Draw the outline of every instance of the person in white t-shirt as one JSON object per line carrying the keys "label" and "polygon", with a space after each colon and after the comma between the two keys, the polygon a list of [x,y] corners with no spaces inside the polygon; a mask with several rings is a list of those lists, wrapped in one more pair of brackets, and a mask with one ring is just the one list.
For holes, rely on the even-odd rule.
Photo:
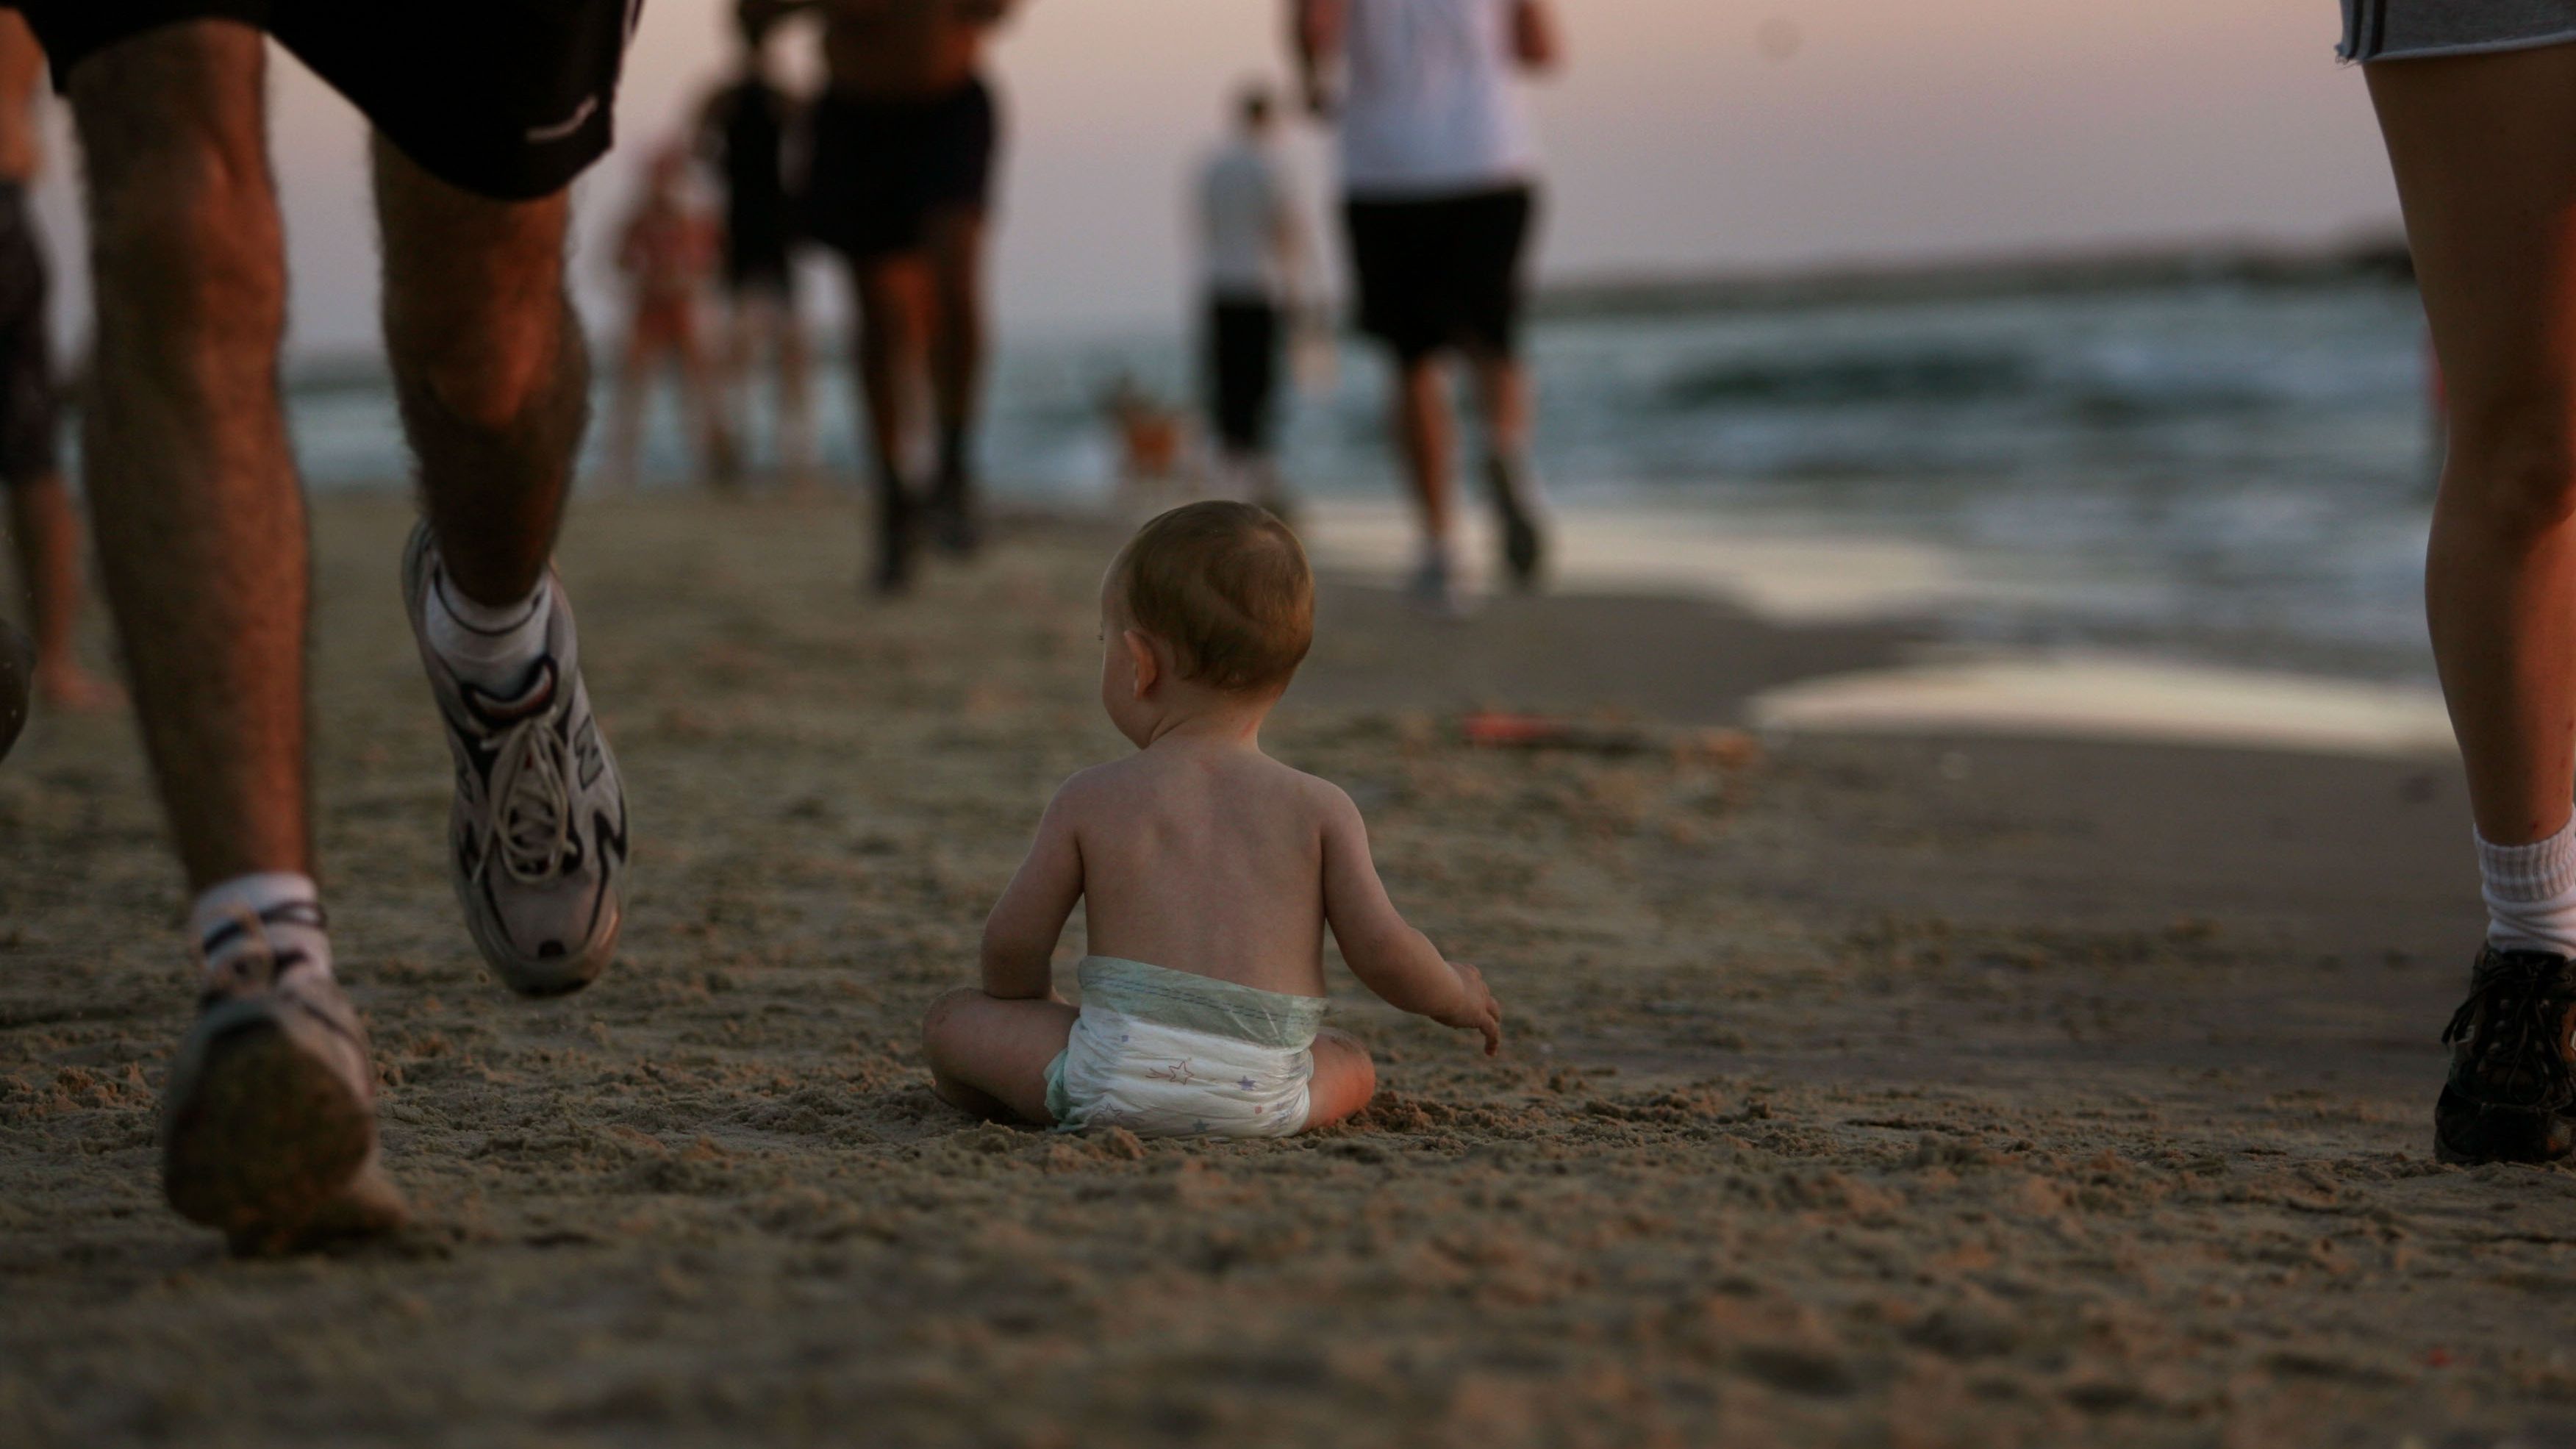
{"label": "person in white t-shirt", "polygon": [[1278,382],[1283,316],[1297,299],[1302,261],[1302,236],[1293,189],[1275,147],[1274,101],[1268,88],[1254,85],[1240,96],[1236,132],[1205,162],[1198,179],[1198,216],[1206,305],[1204,338],[1208,405],[1226,468],[1233,478],[1249,479],[1253,500],[1284,517],[1285,500],[1272,451],[1271,423]]}
{"label": "person in white t-shirt", "polygon": [[1410,593],[1423,609],[1445,615],[1461,611],[1453,552],[1452,480],[1456,426],[1446,393],[1445,358],[1461,354],[1475,375],[1488,435],[1484,474],[1499,520],[1506,573],[1523,589],[1540,581],[1545,543],[1528,455],[1533,391],[1517,348],[1525,250],[1535,209],[1539,163],[1516,73],[1551,70],[1560,58],[1558,32],[1543,0],[1292,0],[1295,46],[1311,110],[1337,120],[1346,228],[1358,292],[1359,327],[1388,346],[1397,364],[1394,409],[1405,464],[1420,505],[1424,538]]}

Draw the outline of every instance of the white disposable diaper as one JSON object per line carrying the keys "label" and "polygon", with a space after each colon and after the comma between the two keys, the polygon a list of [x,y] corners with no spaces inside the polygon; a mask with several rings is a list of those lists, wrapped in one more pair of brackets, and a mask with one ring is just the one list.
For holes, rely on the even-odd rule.
{"label": "white disposable diaper", "polygon": [[1324,999],[1268,991],[1120,958],[1090,956],[1077,967],[1084,1000],[1066,1049],[1048,1068],[1048,1107],[1064,1129],[1115,1125],[1144,1136],[1287,1136],[1306,1123],[1313,1066],[1311,1046],[1324,1014]]}

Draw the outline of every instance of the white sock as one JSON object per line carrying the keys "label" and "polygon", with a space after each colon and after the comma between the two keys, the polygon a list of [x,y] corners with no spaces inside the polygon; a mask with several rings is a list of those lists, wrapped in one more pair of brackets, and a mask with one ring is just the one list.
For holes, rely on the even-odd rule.
{"label": "white sock", "polygon": [[2499,949],[2540,951],[2576,958],[2576,819],[2545,840],[2522,846],[2498,846],[2478,837],[2477,842],[2483,896],[2490,912],[2489,943]]}
{"label": "white sock", "polygon": [[498,700],[514,699],[525,689],[530,672],[543,654],[551,611],[552,590],[542,580],[528,598],[499,607],[480,605],[455,589],[442,570],[433,573],[425,611],[425,631],[432,648],[457,676]]}
{"label": "white sock", "polygon": [[303,874],[271,871],[234,877],[210,888],[195,900],[188,927],[211,971],[264,939],[281,958],[297,951],[327,975],[331,970],[330,948],[315,882]]}

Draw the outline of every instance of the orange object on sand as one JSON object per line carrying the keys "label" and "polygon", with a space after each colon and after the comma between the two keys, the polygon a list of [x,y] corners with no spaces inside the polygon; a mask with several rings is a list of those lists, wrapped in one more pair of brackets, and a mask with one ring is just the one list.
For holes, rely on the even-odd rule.
{"label": "orange object on sand", "polygon": [[1462,718],[1461,731],[1468,745],[1487,748],[1570,749],[1602,754],[1640,754],[1655,747],[1655,741],[1642,730],[1614,725],[1593,724],[1538,715],[1501,711],[1478,711]]}
{"label": "orange object on sand", "polygon": [[1731,771],[1750,767],[1762,758],[1760,743],[1742,730],[1729,728],[1664,729],[1497,710],[1470,712],[1460,720],[1461,737],[1470,747],[1526,750],[1553,749],[1620,757],[1668,749],[1677,764],[1708,763]]}

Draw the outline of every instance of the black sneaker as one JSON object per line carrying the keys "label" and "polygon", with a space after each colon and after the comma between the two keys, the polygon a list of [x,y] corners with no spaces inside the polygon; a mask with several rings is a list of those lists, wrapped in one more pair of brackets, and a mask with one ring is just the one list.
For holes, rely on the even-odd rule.
{"label": "black sneaker", "polygon": [[2434,1113],[2436,1159],[2457,1165],[2495,1162],[2552,1163],[2576,1153],[2576,1056],[2571,1056],[2571,1031],[2576,1031],[2576,964],[2554,953],[2484,948],[2474,966],[2470,992],[2441,1037],[2452,1049],[2450,1072]]}

